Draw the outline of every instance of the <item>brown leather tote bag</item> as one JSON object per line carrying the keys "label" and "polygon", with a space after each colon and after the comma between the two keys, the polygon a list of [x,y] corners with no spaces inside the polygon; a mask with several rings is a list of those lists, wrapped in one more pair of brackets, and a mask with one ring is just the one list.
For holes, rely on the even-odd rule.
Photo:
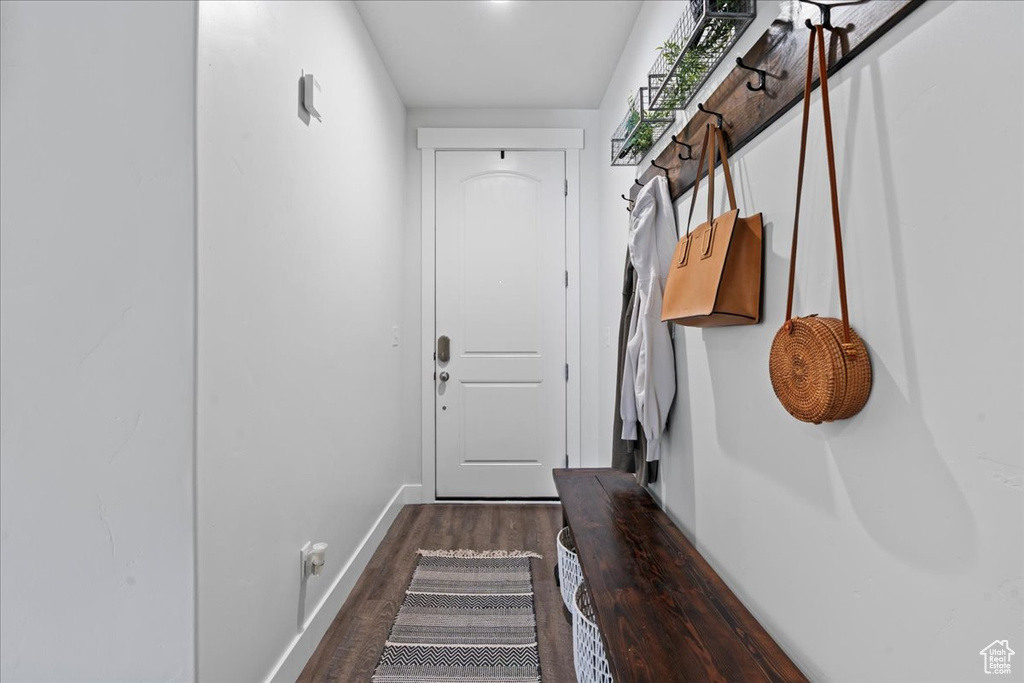
{"label": "brown leather tote bag", "polygon": [[[739,216],[728,161],[724,136],[718,127],[709,124],[706,129],[690,208],[686,235],[678,241],[664,291],[662,320],[686,326],[707,327],[756,324],[760,320],[763,250],[762,236],[763,222],[761,213],[745,218]],[[714,202],[714,171],[717,146],[720,150],[730,210],[716,218],[712,217]],[[708,156],[708,220],[691,233],[690,229],[705,156]]]}
{"label": "brown leather tote bag", "polygon": [[[786,321],[776,335],[772,344],[769,361],[769,372],[774,392],[788,412],[801,421],[818,423],[848,418],[858,413],[866,403],[872,383],[871,367],[866,346],[849,324],[841,230],[827,81],[824,30],[818,25],[810,37],[805,91],[795,214],[790,263]],[[837,266],[842,319],[792,316],[799,216],[806,150],[808,124],[816,42],[820,43],[819,65]]]}

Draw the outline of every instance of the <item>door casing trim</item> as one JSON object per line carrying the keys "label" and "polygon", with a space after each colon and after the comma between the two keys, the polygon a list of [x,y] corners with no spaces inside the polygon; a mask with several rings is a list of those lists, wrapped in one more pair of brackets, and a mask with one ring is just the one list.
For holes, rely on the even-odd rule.
{"label": "door casing trim", "polygon": [[565,151],[567,191],[565,219],[566,251],[566,267],[569,279],[566,294],[566,355],[570,370],[566,394],[566,430],[569,467],[579,467],[581,462],[582,425],[581,421],[580,366],[580,189],[579,150],[584,148],[584,130],[573,128],[530,128],[526,129],[488,128],[417,128],[417,145],[421,152],[421,383],[421,421],[422,503],[436,503],[436,454],[434,357],[435,327],[435,152],[454,150],[494,150]]}

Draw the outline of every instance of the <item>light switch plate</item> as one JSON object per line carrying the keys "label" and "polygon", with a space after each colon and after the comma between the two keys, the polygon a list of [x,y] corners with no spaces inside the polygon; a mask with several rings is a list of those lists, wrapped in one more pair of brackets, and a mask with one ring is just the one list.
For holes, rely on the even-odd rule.
{"label": "light switch plate", "polygon": [[303,105],[310,115],[320,121],[322,121],[321,113],[317,109],[316,104],[320,99],[321,86],[312,74],[303,74]]}

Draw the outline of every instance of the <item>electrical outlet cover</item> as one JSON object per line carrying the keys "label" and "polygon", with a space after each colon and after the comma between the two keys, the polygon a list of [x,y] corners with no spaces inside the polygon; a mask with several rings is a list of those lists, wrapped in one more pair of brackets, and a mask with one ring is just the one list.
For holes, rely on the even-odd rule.
{"label": "electrical outlet cover", "polygon": [[308,558],[312,550],[313,542],[306,542],[300,549],[300,581],[305,581],[308,575],[307,569],[308,563]]}

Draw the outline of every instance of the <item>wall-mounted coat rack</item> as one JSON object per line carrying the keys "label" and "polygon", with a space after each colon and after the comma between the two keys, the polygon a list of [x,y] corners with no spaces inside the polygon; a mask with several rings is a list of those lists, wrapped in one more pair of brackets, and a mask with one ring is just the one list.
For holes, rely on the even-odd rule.
{"label": "wall-mounted coat rack", "polygon": [[855,4],[800,2],[797,11],[780,16],[743,57],[721,84],[706,100],[698,105],[699,111],[669,143],[652,164],[631,187],[628,196],[634,200],[644,184],[656,175],[667,174],[672,200],[677,199],[693,186],[697,172],[697,160],[691,152],[686,156],[680,153],[700,144],[705,124],[716,119],[726,136],[731,154],[743,147],[802,99],[806,68],[806,54],[811,33],[805,25],[805,19],[830,27],[828,74],[832,75],[924,2],[924,0],[877,0]]}

